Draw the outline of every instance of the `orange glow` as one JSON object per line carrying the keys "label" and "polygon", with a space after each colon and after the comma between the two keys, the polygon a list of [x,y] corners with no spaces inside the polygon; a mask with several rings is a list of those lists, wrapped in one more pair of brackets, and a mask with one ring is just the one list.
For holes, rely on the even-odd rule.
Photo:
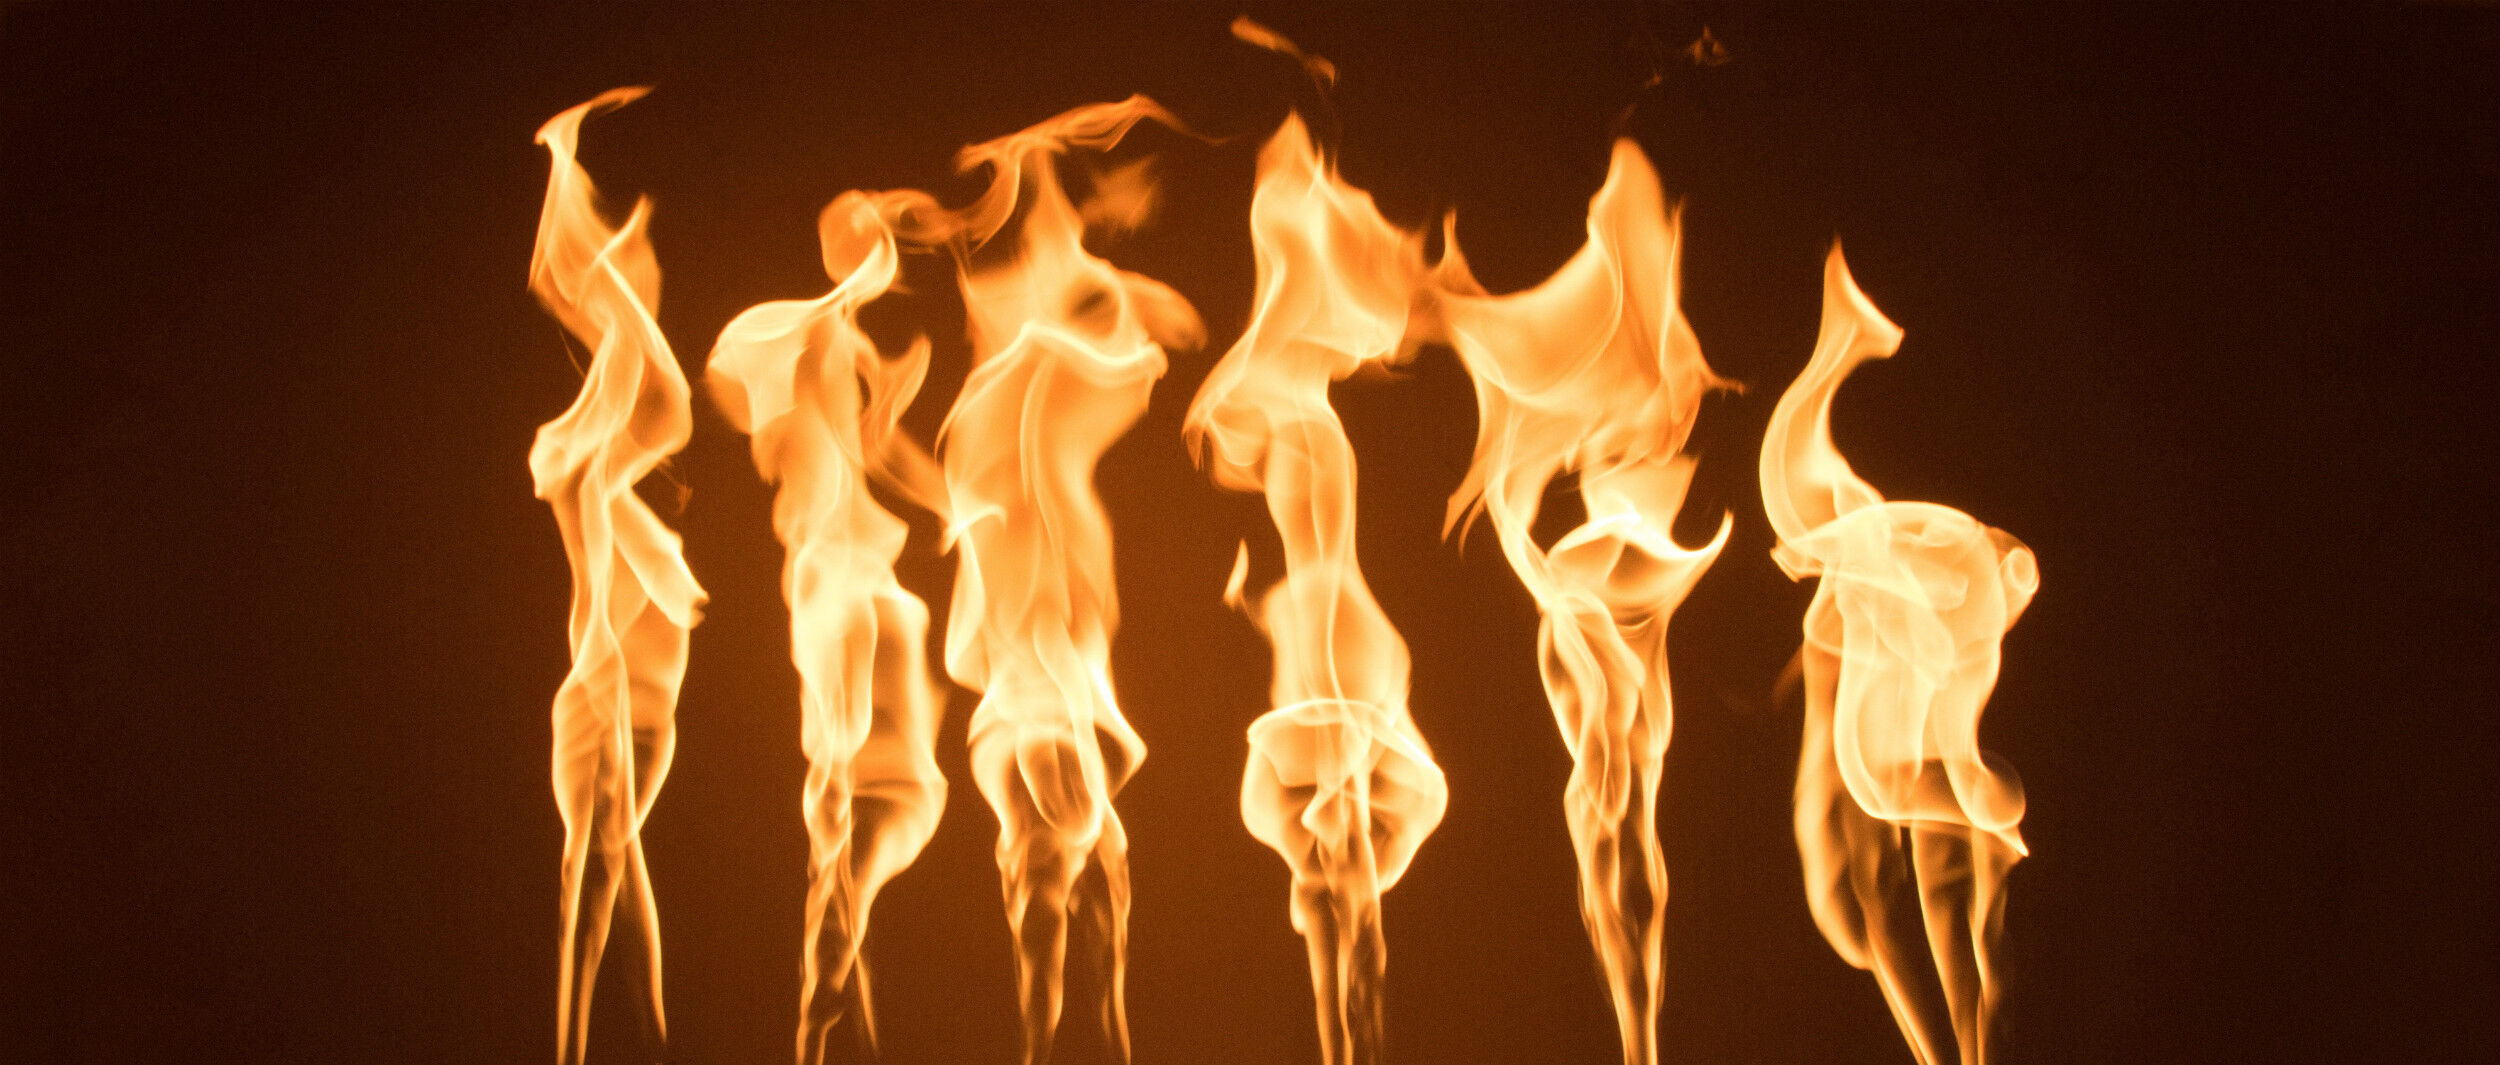
{"label": "orange glow", "polygon": [[1792,578],[1820,577],[1805,619],[1800,663],[1806,698],[1805,738],[1796,790],[1796,827],[1810,907],[1825,936],[1848,963],[1873,972],[1913,1052],[1923,1065],[1984,1062],[1990,1018],[1999,992],[1994,955],[2008,871],[2027,851],[2016,829],[2025,809],[2022,787],[2010,766],[1977,747],[1978,719],[1998,674],[2001,640],[2037,589],[2036,561],[2019,541],[1956,510],[1930,503],[1889,502],[1855,474],[1830,440],[1830,410],[1837,387],[1857,365],[1894,354],[1903,335],[1857,289],[1836,246],[1827,261],[1821,334],[1809,365],[1781,398],[1767,430],[1759,469],[1764,503],[1780,543],[1773,556]]}
{"label": "orange glow", "polygon": [[1251,726],[1241,805],[1250,832],[1285,858],[1292,876],[1291,921],[1307,942],[1324,1061],[1332,1065],[1369,1065],[1382,1059],[1381,984],[1387,959],[1379,905],[1447,807],[1447,787],[1408,711],[1408,650],[1364,583],[1355,550],[1355,456],[1327,396],[1330,382],[1404,356],[1410,305],[1423,278],[1420,240],[1386,223],[1366,194],[1342,183],[1327,164],[1298,116],[1289,116],[1261,152],[1250,218],[1258,284],[1251,323],[1212,371],[1185,417],[1185,432],[1198,459],[1224,488],[1261,492],[1282,540],[1285,574],[1250,606],[1245,600],[1246,546],[1234,570],[1225,599],[1248,610],[1275,650],[1270,710]]}
{"label": "orange glow", "polygon": [[[1654,817],[1672,725],[1667,649],[1668,617],[1725,546],[1730,518],[1704,548],[1682,549],[1670,535],[1695,465],[1680,453],[1705,393],[1726,385],[1710,372],[1678,304],[1679,223],[1667,213],[1656,175],[1635,144],[1617,141],[1607,179],[1590,204],[1587,244],[1546,282],[1519,294],[1489,297],[1469,274],[1451,226],[1448,254],[1436,270],[1443,331],[1475,381],[1480,419],[1478,445],[1464,484],[1451,500],[1448,525],[1458,529],[1479,512],[1488,518],[1512,567],[1540,607],[1539,670],[1575,769],[1565,788],[1566,818],[1578,858],[1582,915],[1611,994],[1626,1063],[1644,1065],[1657,1061],[1656,1018],[1661,1002],[1667,871]],[[1547,488],[1563,472],[1576,472],[1588,520],[1545,548],[1531,536]]]}
{"label": "orange glow", "polygon": [[616,901],[627,898],[643,943],[639,1012],[648,1033],[666,1043],[658,918],[639,832],[666,775],[674,749],[674,708],[687,661],[688,635],[706,598],[684,561],[679,539],[635,493],[634,486],[686,443],[692,426],[689,386],[654,318],[660,275],[647,232],[650,202],[641,199],[621,226],[611,227],[598,215],[596,190],[574,157],[583,118],[633,101],[647,89],[613,90],[551,118],[536,136],[551,151],[552,167],[530,271],[530,290],[590,354],[582,390],[571,408],[539,430],[529,457],[536,495],[554,508],[574,578],[569,634],[574,661],[553,702],[553,785],[565,830],[557,1043],[559,1062],[582,1061],[593,987]]}
{"label": "orange glow", "polygon": [[[989,191],[961,213],[924,212],[911,220],[918,239],[948,241],[958,252],[975,362],[941,432],[942,477],[951,509],[948,538],[960,561],[946,637],[947,671],[982,697],[969,728],[974,778],[1002,825],[997,854],[1016,957],[1026,1062],[1049,1059],[1062,1004],[1064,963],[1074,923],[1101,972],[1100,1020],[1123,1061],[1129,1051],[1123,987],[1130,892],[1126,836],[1112,801],[1147,753],[1119,709],[1107,664],[1118,617],[1109,519],[1091,481],[1100,456],[1143,415],[1170,348],[1203,344],[1203,328],[1188,302],[1161,283],[1119,270],[1083,249],[1084,216],[1058,182],[1056,158],[1072,148],[1109,149],[1139,120],[1178,124],[1149,99],[1132,99],[1080,108],[1019,133],[964,149],[959,162],[993,172]],[[1144,217],[1144,174],[1134,170],[1113,185],[1126,190],[1110,217]],[[991,243],[1020,212],[1020,224],[1002,252]]]}
{"label": "orange glow", "polygon": [[868,493],[874,476],[913,499],[942,506],[943,488],[927,455],[895,424],[928,370],[929,345],[919,338],[900,357],[884,358],[857,324],[858,310],[894,285],[900,256],[885,214],[909,201],[853,192],[837,198],[821,215],[822,259],[837,285],[821,299],[763,303],[739,315],[724,330],[712,355],[707,382],[729,421],[750,436],[758,470],[780,486],[773,512],[775,531],[787,550],[782,589],[791,613],[793,659],[801,680],[801,741],[809,766],[801,801],[811,849],[797,1051],[802,1065],[825,1061],[832,1031],[856,999],[861,1034],[873,1050],[875,1027],[862,944],[877,891],[916,857],[935,829],[948,790],[933,757],[934,736],[943,699],[925,665],[928,610],[893,574],[908,528]]}

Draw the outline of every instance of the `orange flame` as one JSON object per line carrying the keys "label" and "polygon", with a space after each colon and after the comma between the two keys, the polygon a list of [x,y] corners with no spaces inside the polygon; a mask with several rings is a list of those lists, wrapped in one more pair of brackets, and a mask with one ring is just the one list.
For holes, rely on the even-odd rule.
{"label": "orange flame", "polygon": [[1941,1065],[1958,1049],[1963,1065],[1984,1063],[1989,1024],[1998,996],[1994,956],[2008,871],[2027,851],[2016,829],[2025,809],[2022,788],[2011,767],[1977,747],[1978,719],[1998,674],[2001,640],[2038,587],[2035,556],[2012,537],[1956,510],[1930,503],[1889,502],[1856,476],[1830,440],[1830,410],[1837,387],[1859,363],[1893,355],[1903,334],[1856,287],[1836,245],[1827,261],[1822,331],[1810,363],[1781,399],[1767,429],[1760,469],[1763,500],[1780,543],[1773,556],[1792,579],[1821,578],[1805,619],[1800,661],[1806,697],[1805,737],[1796,792],[1796,828],[1811,910],[1826,937],[1850,965],[1871,970],[1921,1065]]}
{"label": "orange flame", "polygon": [[554,700],[553,785],[565,832],[557,1049],[561,1063],[582,1061],[594,981],[619,894],[630,898],[645,949],[639,1015],[650,1035],[666,1044],[658,919],[639,833],[668,770],[674,747],[674,708],[686,665],[688,637],[706,597],[683,560],[680,540],[633,491],[636,484],[684,445],[691,431],[690,388],[654,318],[660,275],[647,232],[651,203],[640,199],[622,226],[611,228],[598,214],[595,189],[574,156],[583,118],[635,100],[646,88],[616,89],[553,117],[536,134],[552,153],[552,167],[530,271],[530,290],[591,354],[582,392],[566,412],[540,429],[529,456],[536,494],[554,508],[574,578],[569,633],[574,661]]}
{"label": "orange flame", "polygon": [[[917,219],[919,239],[950,238],[958,251],[975,361],[941,432],[943,479],[953,511],[948,534],[960,560],[945,649],[949,674],[983,695],[970,726],[974,776],[1002,825],[997,855],[1016,952],[1025,1062],[1047,1061],[1060,1015],[1070,923],[1084,914],[1103,973],[1101,1020],[1123,1061],[1129,1052],[1123,987],[1130,892],[1125,832],[1111,802],[1147,753],[1117,705],[1107,664],[1118,617],[1109,520],[1091,482],[1099,457],[1142,416],[1171,347],[1194,347],[1203,342],[1203,326],[1186,300],[1156,281],[1117,269],[1082,248],[1083,217],[1057,181],[1055,158],[1072,147],[1108,149],[1143,118],[1179,125],[1150,99],[1081,107],[1020,133],[965,149],[961,164],[993,169],[991,189],[962,213]],[[977,265],[972,254],[1006,226],[1021,203],[1021,227],[1005,260]]]}
{"label": "orange flame", "polygon": [[[1632,141],[1617,141],[1607,179],[1590,204],[1587,244],[1546,282],[1516,295],[1488,297],[1468,272],[1452,231],[1439,272],[1442,328],[1476,382],[1480,421],[1479,443],[1465,481],[1450,502],[1449,527],[1460,527],[1479,510],[1491,521],[1506,557],[1540,608],[1539,661],[1546,692],[1576,767],[1565,789],[1566,816],[1579,862],[1581,911],[1611,994],[1628,1065],[1655,1063],[1668,876],[1654,816],[1673,723],[1666,653],[1668,617],[1726,544],[1732,522],[1724,516],[1715,538],[1697,551],[1678,547],[1670,533],[1693,472],[1693,460],[1680,455],[1704,393],[1727,385],[1710,372],[1678,304],[1679,224],[1666,212],[1656,174]],[[1545,549],[1531,537],[1544,493],[1564,471],[1576,471],[1588,520]]]}
{"label": "orange flame", "polygon": [[801,679],[802,745],[810,766],[801,800],[811,851],[798,1047],[801,1065],[825,1061],[832,1030],[856,998],[863,1040],[874,1049],[875,1027],[862,944],[876,893],[919,854],[935,829],[947,792],[932,751],[942,697],[925,667],[928,610],[893,574],[908,528],[868,493],[872,476],[919,500],[943,502],[933,463],[895,423],[922,383],[930,352],[923,338],[894,360],[882,357],[856,322],[859,309],[894,285],[899,253],[885,213],[910,201],[852,192],[833,200],[820,217],[823,259],[837,286],[818,300],[769,302],[744,311],[725,328],[711,358],[708,382],[731,423],[751,435],[757,469],[778,485],[774,527],[787,552],[782,586],[791,614],[793,658]]}
{"label": "orange flame", "polygon": [[[1408,711],[1409,654],[1362,578],[1355,551],[1355,457],[1327,395],[1330,382],[1404,355],[1410,304],[1423,276],[1420,240],[1387,224],[1366,194],[1341,182],[1323,159],[1298,115],[1290,115],[1261,152],[1251,215],[1258,295],[1245,334],[1213,369],[1185,418],[1186,438],[1216,481],[1229,489],[1262,492],[1283,542],[1286,576],[1261,596],[1251,614],[1274,648],[1273,705],[1251,728],[1241,807],[1250,832],[1281,855],[1292,869],[1292,925],[1307,940],[1324,1060],[1331,1065],[1369,1065],[1382,1057],[1381,983],[1386,961],[1379,903],[1444,814],[1447,787]],[[1226,597],[1241,606],[1246,547]]]}

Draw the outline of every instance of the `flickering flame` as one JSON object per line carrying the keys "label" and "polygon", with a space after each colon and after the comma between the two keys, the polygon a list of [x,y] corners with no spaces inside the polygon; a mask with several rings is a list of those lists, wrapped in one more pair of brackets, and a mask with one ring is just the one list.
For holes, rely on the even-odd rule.
{"label": "flickering flame", "polygon": [[[988,170],[987,189],[959,210],[917,191],[842,194],[818,220],[829,293],[749,307],[721,332],[707,382],[771,483],[800,696],[810,860],[797,1048],[802,1065],[829,1059],[833,1030],[849,1016],[872,1054],[877,1040],[863,945],[874,900],[931,840],[947,794],[932,751],[943,698],[925,661],[929,610],[894,574],[909,528],[869,486],[936,514],[959,564],[944,646],[947,674],[981,695],[968,735],[974,780],[1001,824],[996,854],[1014,953],[1025,1065],[1052,1057],[1073,946],[1096,975],[1094,1008],[1115,1055],[1130,1059],[1124,988],[1130,885],[1127,837],[1114,802],[1147,753],[1118,705],[1108,663],[1118,617],[1109,518],[1092,482],[1098,461],[1142,416],[1171,349],[1203,344],[1203,324],[1183,296],[1091,254],[1085,236],[1140,228],[1157,207],[1152,160],[1102,161],[1143,120],[1188,132],[1151,99],[1085,106],[959,154],[963,171]],[[1253,595],[1245,541],[1222,593],[1273,647],[1272,707],[1249,727],[1240,803],[1245,826],[1288,864],[1291,926],[1305,939],[1325,1065],[1376,1065],[1384,1058],[1385,899],[1446,813],[1448,786],[1409,711],[1409,651],[1366,584],[1356,553],[1356,458],[1328,390],[1357,372],[1400,364],[1426,341],[1448,344],[1474,380],[1480,424],[1474,458],[1445,515],[1445,536],[1484,516],[1540,612],[1539,672],[1574,768],[1563,793],[1584,922],[1612,1001],[1626,1065],[1656,1065],[1669,877],[1655,816],[1673,723],[1667,656],[1669,618],[1726,546],[1731,518],[1699,549],[1671,535],[1697,466],[1684,452],[1704,395],[1720,388],[1679,305],[1680,226],[1639,148],[1618,140],[1579,252],[1535,288],[1496,297],[1471,275],[1450,219],[1440,262],[1348,184],[1294,112],[1261,149],[1249,221],[1257,275],[1251,319],[1189,406],[1183,436],[1217,485],[1262,495],[1280,538],[1283,574]],[[1859,363],[1893,354],[1902,335],[1855,287],[1836,246],[1827,264],[1823,331],[1809,365],[1778,403],[1762,446],[1760,482],[1784,572],[1818,581],[1796,666],[1807,696],[1795,824],[1813,918],[1846,962],[1871,971],[1921,1065],[1984,1065],[1999,984],[1995,951],[2025,801],[2018,777],[1976,741],[2004,636],[2038,587],[2034,555],[2008,535],[1938,504],[1888,502],[1850,470],[1829,437],[1834,393]],[[645,199],[612,227],[575,155],[581,122],[644,94],[628,87],[565,110],[538,131],[554,158],[528,284],[589,357],[580,397],[540,431],[529,456],[536,492],[553,506],[573,573],[572,667],[554,699],[553,784],[565,830],[557,1051],[561,1065],[583,1061],[593,987],[618,900],[631,903],[638,1019],[665,1053],[658,916],[639,832],[668,771],[690,632],[705,601],[676,537],[635,491],[691,433],[690,389],[653,317],[660,285]],[[953,253],[973,363],[930,454],[899,426],[930,368],[926,337],[888,355],[859,326],[861,309],[894,289],[904,248]],[[1547,492],[1573,476],[1586,519],[1547,546],[1535,533]],[[1232,33],[1297,61],[1324,99],[1336,68],[1245,17]],[[1090,194],[1071,198],[1058,167],[1080,151]],[[1688,52],[1703,66],[1726,60],[1707,30]]]}
{"label": "flickering flame", "polygon": [[[1673,721],[1666,664],[1668,617],[1725,545],[1731,520],[1700,550],[1682,549],[1670,536],[1695,464],[1680,454],[1704,393],[1726,385],[1710,372],[1678,304],[1679,224],[1666,211],[1656,175],[1636,145],[1617,141],[1607,179],[1590,203],[1587,244],[1548,280],[1520,294],[1489,297],[1471,277],[1450,229],[1449,251],[1436,270],[1442,328],[1475,381],[1480,417],[1479,442],[1465,481],[1450,503],[1449,527],[1461,527],[1479,511],[1491,521],[1505,555],[1540,609],[1539,663],[1547,695],[1576,768],[1565,787],[1566,817],[1579,862],[1581,912],[1611,994],[1627,1064],[1657,1061],[1656,1018],[1661,1002],[1667,872],[1654,816]],[[1545,549],[1531,535],[1547,487],[1565,471],[1576,472],[1588,520]]]}
{"label": "flickering flame", "polygon": [[1335,84],[1337,73],[1333,63],[1324,58],[1307,54],[1293,42],[1275,31],[1245,16],[1236,17],[1228,28],[1232,35],[1243,42],[1281,54],[1298,62],[1321,90],[1326,90]]}
{"label": "flickering flame", "polygon": [[1872,971],[1921,1065],[1983,1062],[1997,988],[1994,957],[2008,869],[2027,852],[2016,828],[2025,809],[2022,788],[2011,767],[1977,747],[1978,719],[1998,673],[2001,640],[2038,587],[2034,555],[2010,536],[1940,504],[1887,501],[1853,472],[1829,437],[1835,389],[1859,363],[1895,353],[1902,334],[1857,289],[1836,246],[1827,261],[1822,329],[1811,362],[1780,400],[1767,430],[1759,469],[1764,503],[1780,543],[1773,556],[1794,579],[1821,578],[1805,618],[1800,664],[1806,700],[1804,745],[1796,791],[1796,828],[1811,911],[1827,939],[1849,964]]}
{"label": "flickering flame", "polygon": [[[1291,923],[1307,940],[1324,1062],[1334,1065],[1369,1065],[1382,1057],[1381,985],[1386,957],[1379,904],[1444,814],[1447,787],[1408,711],[1409,654],[1362,578],[1355,551],[1355,454],[1327,397],[1330,382],[1405,355],[1410,306],[1423,276],[1420,240],[1386,223],[1366,194],[1339,181],[1297,116],[1289,116],[1261,152],[1250,218],[1257,279],[1253,316],[1244,334],[1211,372],[1185,418],[1186,435],[1200,462],[1228,489],[1262,492],[1282,541],[1286,574],[1249,611],[1274,648],[1273,709],[1251,725],[1241,807],[1247,828],[1291,866]],[[1245,606],[1246,545],[1227,586],[1226,601]]]}
{"label": "flickering flame", "polygon": [[[1048,1060],[1060,1012],[1071,924],[1079,924],[1101,969],[1101,1022],[1123,1061],[1129,1052],[1123,986],[1130,893],[1126,837],[1112,800],[1146,755],[1145,746],[1120,712],[1107,665],[1118,617],[1109,519],[1091,481],[1099,457],[1142,416],[1170,348],[1202,344],[1203,328],[1188,302],[1161,283],[1117,269],[1082,248],[1083,218],[1058,181],[1055,158],[1072,147],[1109,149],[1140,119],[1178,124],[1148,99],[1126,101],[1079,108],[1028,130],[964,150],[960,162],[994,173],[988,192],[960,214],[919,217],[916,233],[952,240],[960,259],[975,362],[941,432],[943,479],[952,510],[949,535],[960,562],[945,642],[949,674],[983,696],[969,726],[974,780],[1002,824],[997,856],[1016,953],[1026,1062]],[[976,256],[1019,210],[1022,221],[1005,256]]]}
{"label": "flickering flame", "polygon": [[859,309],[894,285],[899,253],[887,216],[912,200],[852,192],[835,199],[820,216],[823,259],[836,287],[819,299],[768,302],[749,309],[726,326],[711,357],[708,381],[728,420],[750,436],[758,471],[779,485],[772,521],[786,552],[782,589],[791,613],[792,654],[801,682],[801,744],[809,764],[801,804],[811,845],[797,1054],[802,1065],[826,1060],[832,1031],[855,998],[862,1037],[873,1050],[875,1029],[862,944],[877,891],[916,857],[936,828],[947,790],[932,751],[942,698],[925,666],[928,609],[897,582],[893,569],[908,527],[869,494],[874,476],[916,501],[943,502],[932,460],[896,425],[928,370],[929,345],[919,338],[899,357],[884,358],[856,322]]}
{"label": "flickering flame", "polygon": [[530,290],[591,354],[582,390],[571,408],[539,430],[529,457],[536,495],[552,504],[574,577],[569,632],[574,661],[553,702],[553,785],[565,831],[557,1044],[561,1063],[582,1061],[593,987],[616,901],[627,897],[644,946],[637,1009],[649,1035],[666,1043],[658,917],[639,833],[668,770],[674,746],[674,708],[686,664],[688,636],[706,596],[685,564],[679,539],[633,491],[636,484],[685,444],[691,429],[690,388],[653,316],[661,278],[647,233],[650,201],[640,199],[622,226],[610,227],[597,212],[595,188],[575,158],[579,126],[586,116],[635,100],[647,89],[616,89],[553,117],[536,134],[552,153],[552,167],[530,271]]}

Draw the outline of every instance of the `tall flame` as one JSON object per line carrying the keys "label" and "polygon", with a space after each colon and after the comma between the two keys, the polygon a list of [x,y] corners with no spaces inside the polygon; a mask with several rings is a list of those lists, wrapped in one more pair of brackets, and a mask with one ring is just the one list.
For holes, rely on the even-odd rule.
{"label": "tall flame", "polygon": [[947,790],[932,753],[942,698],[926,667],[927,608],[897,582],[893,569],[908,528],[868,493],[872,476],[941,511],[944,493],[931,460],[896,424],[928,370],[929,346],[920,338],[897,358],[884,358],[857,324],[859,309],[894,285],[900,258],[888,215],[913,203],[907,196],[852,193],[833,200],[819,219],[824,263],[837,285],[821,299],[766,302],[743,312],[725,328],[711,357],[708,382],[731,423],[750,435],[758,471],[779,485],[772,519],[787,551],[782,588],[791,613],[792,653],[801,681],[801,740],[809,765],[801,802],[811,846],[797,1055],[803,1065],[826,1060],[831,1032],[856,998],[862,1038],[874,1048],[875,1028],[862,943],[878,889],[916,858],[936,828]]}
{"label": "tall flame", "polygon": [[1930,503],[1890,502],[1856,476],[1830,440],[1830,408],[1838,386],[1858,364],[1895,353],[1902,335],[1857,288],[1836,245],[1827,262],[1822,327],[1811,362],[1780,400],[1767,431],[1759,471],[1765,507],[1780,543],[1773,556],[1792,579],[1821,578],[1805,617],[1800,663],[1806,698],[1804,745],[1796,791],[1796,829],[1810,907],[1825,937],[1851,965],[1872,971],[1921,1065],[1939,1065],[1957,1054],[1963,1065],[1984,1063],[1990,1019],[1999,994],[1993,948],[2001,926],[2006,873],[2027,851],[2016,829],[2025,807],[2021,784],[2009,765],[1977,747],[1979,717],[1998,674],[2001,640],[2038,588],[2035,556],[2014,538],[1953,509]]}
{"label": "tall flame", "polygon": [[[1452,232],[1438,273],[1442,326],[1476,383],[1481,428],[1474,459],[1447,517],[1454,529],[1479,512],[1489,518],[1506,557],[1540,608],[1539,665],[1550,703],[1576,767],[1565,788],[1565,813],[1579,861],[1581,912],[1612,998],[1627,1064],[1657,1061],[1656,1018],[1661,1002],[1667,871],[1654,817],[1673,720],[1666,663],[1668,617],[1726,544],[1730,519],[1702,549],[1682,549],[1670,536],[1695,464],[1681,454],[1704,393],[1726,385],[1707,368],[1678,299],[1679,224],[1665,209],[1657,176],[1635,144],[1617,141],[1606,181],[1590,203],[1587,244],[1549,279],[1525,293],[1488,297],[1468,272]],[[1588,520],[1545,549],[1531,537],[1546,488],[1565,471],[1576,471]]]}
{"label": "tall flame", "polygon": [[[1107,149],[1143,118],[1178,124],[1150,100],[1081,107],[1020,133],[964,149],[961,164],[993,170],[990,191],[961,213],[917,219],[916,236],[949,236],[959,251],[975,361],[941,433],[943,476],[953,515],[948,529],[960,562],[946,638],[947,670],[957,681],[983,694],[970,726],[974,780],[1001,822],[997,856],[1016,954],[1026,1062],[1048,1060],[1061,1010],[1069,925],[1084,916],[1103,980],[1099,1009],[1104,1029],[1124,1061],[1129,1051],[1123,987],[1130,893],[1126,837],[1112,801],[1147,753],[1118,707],[1107,663],[1118,618],[1109,519],[1091,481],[1100,456],[1142,416],[1171,347],[1194,347],[1204,340],[1199,318],[1184,298],[1156,281],[1117,269],[1083,249],[1083,216],[1058,182],[1054,159],[1072,147]],[[1022,206],[1021,224],[1002,262],[974,258]]]}
{"label": "tall flame", "polygon": [[[1185,418],[1185,432],[1200,461],[1228,489],[1262,492],[1283,543],[1286,575],[1260,597],[1251,615],[1274,647],[1273,709],[1251,725],[1241,811],[1251,833],[1283,856],[1292,871],[1292,925],[1307,940],[1324,1062],[1334,1065],[1369,1065],[1382,1059],[1381,985],[1386,957],[1379,904],[1444,814],[1447,787],[1408,711],[1409,659],[1405,646],[1364,583],[1355,551],[1355,456],[1327,395],[1330,382],[1405,354],[1409,309],[1423,277],[1420,240],[1387,224],[1366,194],[1341,182],[1323,159],[1298,115],[1290,115],[1261,152],[1250,218],[1258,281],[1253,316],[1244,334],[1211,372]],[[1226,597],[1241,606],[1247,548]]]}
{"label": "tall flame", "polygon": [[680,540],[635,493],[634,486],[685,444],[691,430],[690,388],[653,316],[661,277],[647,233],[651,203],[640,199],[622,226],[610,227],[597,212],[596,190],[575,158],[579,127],[586,116],[634,101],[646,88],[613,90],[551,118],[536,135],[551,151],[552,167],[530,271],[531,292],[591,354],[582,391],[567,412],[540,428],[529,457],[536,495],[552,504],[574,577],[569,632],[574,661],[553,702],[553,785],[565,832],[557,1048],[560,1063],[582,1061],[593,987],[617,898],[628,897],[644,947],[638,1015],[654,1040],[666,1044],[658,919],[639,832],[666,775],[673,752],[675,703],[686,665],[689,632],[706,597],[683,559]]}

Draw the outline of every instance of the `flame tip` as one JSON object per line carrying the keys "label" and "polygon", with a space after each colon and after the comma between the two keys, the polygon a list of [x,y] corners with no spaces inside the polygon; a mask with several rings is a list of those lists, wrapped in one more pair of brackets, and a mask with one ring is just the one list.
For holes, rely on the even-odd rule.
{"label": "flame tip", "polygon": [[1227,28],[1235,39],[1295,60],[1312,79],[1316,87],[1323,92],[1334,87],[1337,79],[1337,69],[1331,61],[1308,53],[1282,34],[1242,14],[1236,17]]}

